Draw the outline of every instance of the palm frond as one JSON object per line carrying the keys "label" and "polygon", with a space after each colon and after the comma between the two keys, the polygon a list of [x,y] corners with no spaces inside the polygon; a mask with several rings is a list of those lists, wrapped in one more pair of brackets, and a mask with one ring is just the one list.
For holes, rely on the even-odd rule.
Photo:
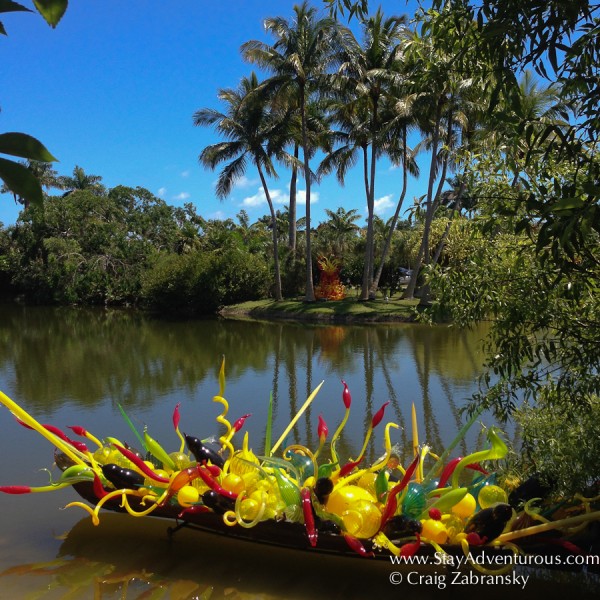
{"label": "palm frond", "polygon": [[218,198],[222,199],[228,196],[236,181],[244,175],[246,168],[246,154],[243,154],[225,166],[219,175],[216,186],[216,193]]}
{"label": "palm frond", "polygon": [[223,113],[214,109],[207,108],[203,108],[196,111],[193,115],[193,124],[196,126],[208,126],[212,125],[216,123],[220,120],[226,117]]}
{"label": "palm frond", "polygon": [[289,56],[287,58],[286,63],[290,69],[295,75],[295,77],[301,81],[306,81],[306,74],[303,63],[302,59],[298,53],[294,52]]}
{"label": "palm frond", "polygon": [[222,142],[205,147],[199,155],[199,162],[204,166],[213,170],[220,164],[229,160],[237,156],[243,151],[243,145],[239,142]]}
{"label": "palm frond", "polygon": [[337,149],[333,152],[328,154],[321,162],[317,171],[319,179],[329,174],[335,170],[338,182],[343,186],[345,182],[346,173],[358,162],[358,153],[359,147],[347,145]]}
{"label": "palm frond", "polygon": [[296,158],[288,152],[281,150],[275,154],[276,159],[281,163],[288,169],[296,168],[300,173],[304,168],[304,163],[300,160]]}
{"label": "palm frond", "polygon": [[257,65],[268,70],[274,71],[277,64],[283,60],[274,49],[261,41],[253,40],[243,44],[240,49],[242,56],[246,61]]}
{"label": "palm frond", "polygon": [[265,31],[273,34],[276,38],[283,39],[289,37],[291,29],[289,22],[285,19],[281,17],[271,17],[264,20],[264,27]]}

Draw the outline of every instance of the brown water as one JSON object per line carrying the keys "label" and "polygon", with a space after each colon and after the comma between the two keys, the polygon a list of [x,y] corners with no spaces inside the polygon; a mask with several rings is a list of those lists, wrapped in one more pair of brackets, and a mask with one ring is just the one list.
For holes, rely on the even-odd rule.
{"label": "brown water", "polygon": [[[287,441],[317,447],[317,417],[321,413],[333,432],[343,413],[341,378],[350,385],[353,401],[350,419],[338,447],[342,456],[356,455],[373,412],[390,400],[385,417],[401,426],[393,438],[409,457],[412,438],[410,423],[411,403],[416,404],[421,439],[438,451],[450,442],[461,423],[460,409],[476,387],[481,368],[479,344],[486,327],[469,331],[416,325],[372,326],[317,326],[208,320],[167,322],[121,311],[37,308],[8,305],[0,307],[0,389],[40,421],[63,428],[80,424],[100,438],[109,435],[136,443],[117,407],[121,403],[139,430],[144,427],[170,451],[180,446],[170,420],[176,403],[181,403],[181,430],[204,438],[220,431],[215,419],[222,409],[211,400],[218,391],[217,378],[221,355],[225,355],[230,420],[252,412],[246,424],[252,446],[259,453],[263,447],[268,399],[273,392],[273,437],[277,439],[309,394],[322,380],[326,383]],[[389,584],[392,566],[366,560],[338,559],[230,541],[184,529],[169,541],[166,522],[103,512],[97,528],[80,508],[62,508],[77,497],[71,489],[44,494],[0,495],[0,599],[159,599],[187,600],[194,598],[426,598],[446,594],[490,598],[533,593],[555,598],[573,588],[580,598],[598,591],[597,581],[582,582],[581,576],[537,574],[522,591],[518,585],[456,586]],[[0,407],[0,485],[46,485],[49,476],[40,468],[52,469],[52,447],[37,434],[18,425],[7,410]],[[481,446],[481,426],[474,427],[456,453]],[[370,461],[383,452],[381,432],[375,433],[367,451]]]}

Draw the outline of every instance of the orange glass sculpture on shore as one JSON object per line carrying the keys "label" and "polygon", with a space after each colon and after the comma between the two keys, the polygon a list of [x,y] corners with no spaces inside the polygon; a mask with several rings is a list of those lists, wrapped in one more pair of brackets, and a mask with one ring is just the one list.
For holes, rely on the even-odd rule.
{"label": "orange glass sculpture on shore", "polygon": [[345,288],[340,279],[341,261],[335,257],[327,257],[322,255],[317,259],[317,263],[320,274],[320,279],[319,283],[315,288],[315,295],[317,299],[324,300],[343,300],[346,296]]}

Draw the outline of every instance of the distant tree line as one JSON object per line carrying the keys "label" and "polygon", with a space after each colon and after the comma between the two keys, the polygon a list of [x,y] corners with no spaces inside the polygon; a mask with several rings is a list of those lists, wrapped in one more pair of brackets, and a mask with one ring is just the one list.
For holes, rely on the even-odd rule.
{"label": "distant tree line", "polygon": [[[39,303],[122,305],[150,307],[164,313],[211,314],[223,305],[275,295],[274,280],[275,263],[272,240],[279,239],[283,266],[282,291],[287,297],[301,297],[304,282],[303,267],[286,244],[289,231],[289,208],[275,211],[276,229],[272,231],[272,215],[266,215],[251,223],[247,213],[242,209],[235,219],[208,220],[199,215],[191,202],[183,207],[171,206],[145,189],[120,186],[108,189],[102,184],[102,177],[87,173],[77,165],[70,176],[61,176],[46,163],[29,162],[23,165],[36,174],[45,189],[43,205],[30,204],[18,195],[14,198],[24,206],[15,225],[0,229],[0,274],[5,290]],[[334,211],[326,208],[327,218],[312,230],[315,255],[344,257],[341,276],[349,294],[357,293],[361,283],[366,230],[358,225],[360,217],[355,209],[347,210],[341,207]],[[414,264],[423,224],[417,219],[413,223],[398,221],[381,282],[387,294],[399,293],[401,270]],[[389,224],[374,216],[374,248],[379,249],[385,244]],[[296,222],[298,248],[305,245],[305,219]],[[441,219],[435,228],[438,239],[442,237],[448,219]],[[449,245],[443,260],[452,260],[453,248]]]}

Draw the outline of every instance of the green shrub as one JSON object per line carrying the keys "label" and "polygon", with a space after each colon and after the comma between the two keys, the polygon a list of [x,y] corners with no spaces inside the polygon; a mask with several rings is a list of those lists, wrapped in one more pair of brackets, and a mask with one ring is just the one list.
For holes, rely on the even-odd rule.
{"label": "green shrub", "polygon": [[207,257],[199,253],[182,254],[159,254],[150,268],[143,274],[141,295],[147,305],[160,312],[173,313],[183,313],[192,312],[193,291],[200,272],[207,269]]}
{"label": "green shrub", "polygon": [[281,275],[282,279],[282,293],[284,297],[294,297],[303,295],[306,281],[306,265],[304,257],[297,254],[295,258],[287,248],[283,248],[281,264],[282,266],[282,271]]}
{"label": "green shrub", "polygon": [[593,397],[588,407],[565,411],[554,404],[551,392],[534,407],[526,405],[515,412],[515,421],[522,428],[523,450],[518,466],[524,472],[536,472],[557,491],[568,493],[584,492],[587,487],[600,479],[600,436],[597,431],[600,420],[600,398]]}
{"label": "green shrub", "polygon": [[268,295],[272,280],[272,276],[265,261],[261,256],[250,253],[240,248],[233,248],[211,254],[210,269],[205,280],[196,292],[198,305],[202,304],[201,298],[208,290],[213,294],[217,303],[216,308],[223,305],[232,304],[264,297]]}
{"label": "green shrub", "polygon": [[235,247],[224,251],[215,253],[196,251],[184,255],[170,254],[163,254],[157,257],[152,266],[142,277],[142,296],[149,307],[163,313],[176,314],[210,314],[216,312],[221,306],[264,297],[268,292],[271,276],[264,260],[260,257]]}

